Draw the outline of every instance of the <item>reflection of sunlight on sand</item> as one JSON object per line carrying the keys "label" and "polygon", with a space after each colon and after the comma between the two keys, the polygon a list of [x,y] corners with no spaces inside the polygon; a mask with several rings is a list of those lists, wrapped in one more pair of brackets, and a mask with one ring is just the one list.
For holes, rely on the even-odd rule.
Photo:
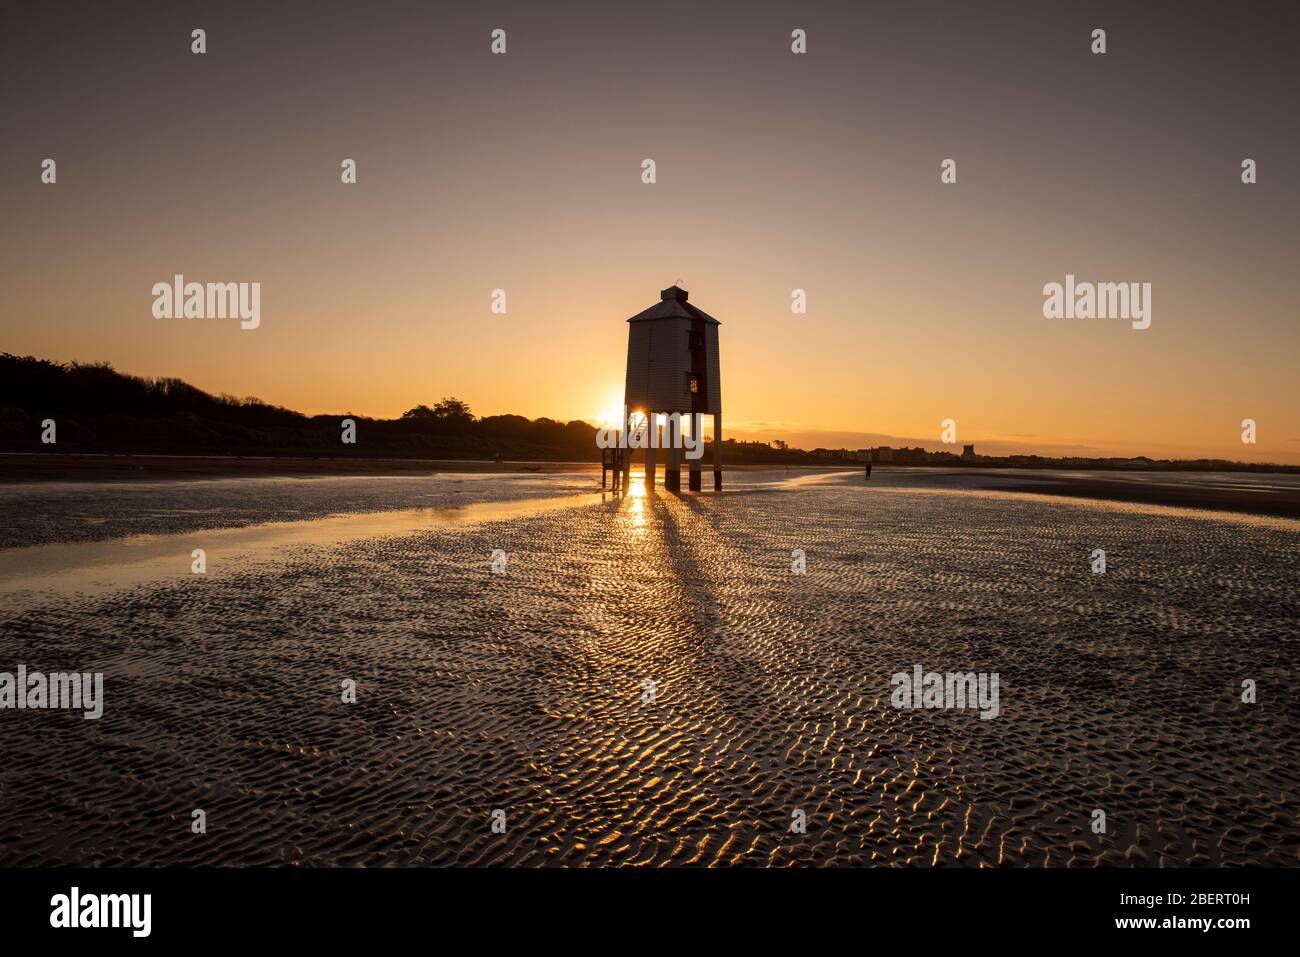
{"label": "reflection of sunlight on sand", "polygon": [[644,528],[646,524],[646,490],[643,472],[640,478],[630,478],[628,485],[628,499],[630,503],[630,513],[633,527],[639,530]]}

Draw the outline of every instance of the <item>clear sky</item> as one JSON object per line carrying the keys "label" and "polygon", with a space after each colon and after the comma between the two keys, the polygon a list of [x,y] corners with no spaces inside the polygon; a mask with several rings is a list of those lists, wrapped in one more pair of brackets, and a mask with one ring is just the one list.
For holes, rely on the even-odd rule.
{"label": "clear sky", "polygon": [[[0,350],[61,360],[106,360],[127,373],[178,376],[210,391],[252,396],[305,411],[389,415],[454,394],[479,412],[596,420],[619,402],[629,318],[679,278],[694,302],[720,320],[726,431],[811,445],[937,444],[943,418],[983,450],[1229,458],[1300,463],[1300,318],[1297,311],[1300,35],[1293,6],[1264,4],[672,3],[311,3],[41,4],[7,14],[0,71],[5,104],[0,159]],[[153,319],[151,286],[178,273],[196,281],[261,281],[261,327]],[[1045,320],[1042,287],[1070,273],[1083,281],[1152,283],[1152,327],[1139,332],[1120,320]],[[1242,446],[1240,422],[1257,420],[1259,444]],[[489,32],[507,30],[507,55],[491,55]],[[358,161],[358,184],[340,183],[342,159]],[[1259,183],[1241,184],[1240,162],[1256,159]],[[40,162],[57,160],[57,184],[40,184]],[[1092,55],[1090,32],[1106,28],[1108,53]],[[792,29],[807,30],[808,53],[790,53]],[[492,289],[506,289],[508,313],[489,312]],[[207,30],[207,54],[189,52],[194,27]],[[807,315],[790,312],[792,289],[807,290]],[[957,160],[957,184],[939,182],[943,159]],[[641,183],[642,159],[656,160],[658,183]]]}

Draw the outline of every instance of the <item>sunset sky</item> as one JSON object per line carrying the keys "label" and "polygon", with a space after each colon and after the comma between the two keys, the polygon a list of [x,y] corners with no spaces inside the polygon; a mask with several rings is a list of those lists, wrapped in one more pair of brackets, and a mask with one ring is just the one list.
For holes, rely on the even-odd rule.
{"label": "sunset sky", "polygon": [[[252,396],[304,411],[389,415],[454,394],[478,412],[597,420],[621,399],[628,319],[677,279],[720,322],[725,428],[731,436],[835,447],[938,443],[943,418],[982,451],[1224,458],[1300,463],[1300,150],[1300,34],[1286,5],[1069,3],[971,4],[660,3],[366,4],[304,3],[37,4],[6,17],[0,73],[5,104],[0,162],[0,350],[61,360],[106,360],[130,374],[178,376],[210,391]],[[261,325],[153,319],[151,286],[178,273],[197,281],[261,281]],[[1043,286],[1070,273],[1084,281],[1152,283],[1152,324],[1042,318]],[[1259,445],[1242,445],[1240,421],[1257,420]],[[507,30],[508,54],[491,55],[489,32]],[[190,30],[206,29],[208,53],[190,54]],[[957,160],[958,184],[941,185],[940,162]],[[358,161],[358,184],[340,183],[342,159]],[[1241,184],[1241,160],[1257,160],[1259,183]],[[490,314],[492,289],[506,289],[508,314]],[[39,182],[43,158],[57,160],[57,185]],[[808,54],[790,53],[792,29],[807,30]],[[1094,27],[1107,29],[1107,54],[1089,52]],[[807,290],[808,314],[791,314],[792,289]],[[641,183],[642,159],[656,160],[658,183]]]}

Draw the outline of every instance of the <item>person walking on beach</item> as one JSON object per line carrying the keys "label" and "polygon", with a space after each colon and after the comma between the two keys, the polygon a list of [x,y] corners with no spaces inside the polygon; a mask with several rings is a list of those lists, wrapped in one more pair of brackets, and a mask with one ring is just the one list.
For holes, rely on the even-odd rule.
{"label": "person walking on beach", "polygon": [[865,463],[865,480],[868,481],[870,480],[872,467],[870,463]]}

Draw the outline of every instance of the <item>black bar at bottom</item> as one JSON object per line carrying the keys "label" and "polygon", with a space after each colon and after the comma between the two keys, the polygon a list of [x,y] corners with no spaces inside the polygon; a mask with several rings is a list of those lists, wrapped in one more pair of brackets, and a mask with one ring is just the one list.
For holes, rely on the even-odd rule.
{"label": "black bar at bottom", "polygon": [[58,898],[76,887],[81,901],[92,895],[149,894],[149,938],[167,943],[278,942],[294,945],[358,940],[369,945],[470,932],[495,943],[508,936],[524,943],[542,933],[554,944],[640,939],[719,940],[733,950],[749,940],[759,944],[783,921],[801,933],[816,928],[860,939],[867,951],[886,941],[932,943],[945,952],[954,941],[1091,939],[1182,942],[1198,936],[1232,952],[1255,931],[1272,931],[1272,940],[1292,925],[1298,873],[1295,869],[1223,870],[1077,870],[751,869],[433,870],[285,869],[269,870],[123,870],[53,869],[0,871],[0,919],[6,943],[36,937],[55,943],[76,933],[82,943],[133,940],[132,928],[52,928]]}

